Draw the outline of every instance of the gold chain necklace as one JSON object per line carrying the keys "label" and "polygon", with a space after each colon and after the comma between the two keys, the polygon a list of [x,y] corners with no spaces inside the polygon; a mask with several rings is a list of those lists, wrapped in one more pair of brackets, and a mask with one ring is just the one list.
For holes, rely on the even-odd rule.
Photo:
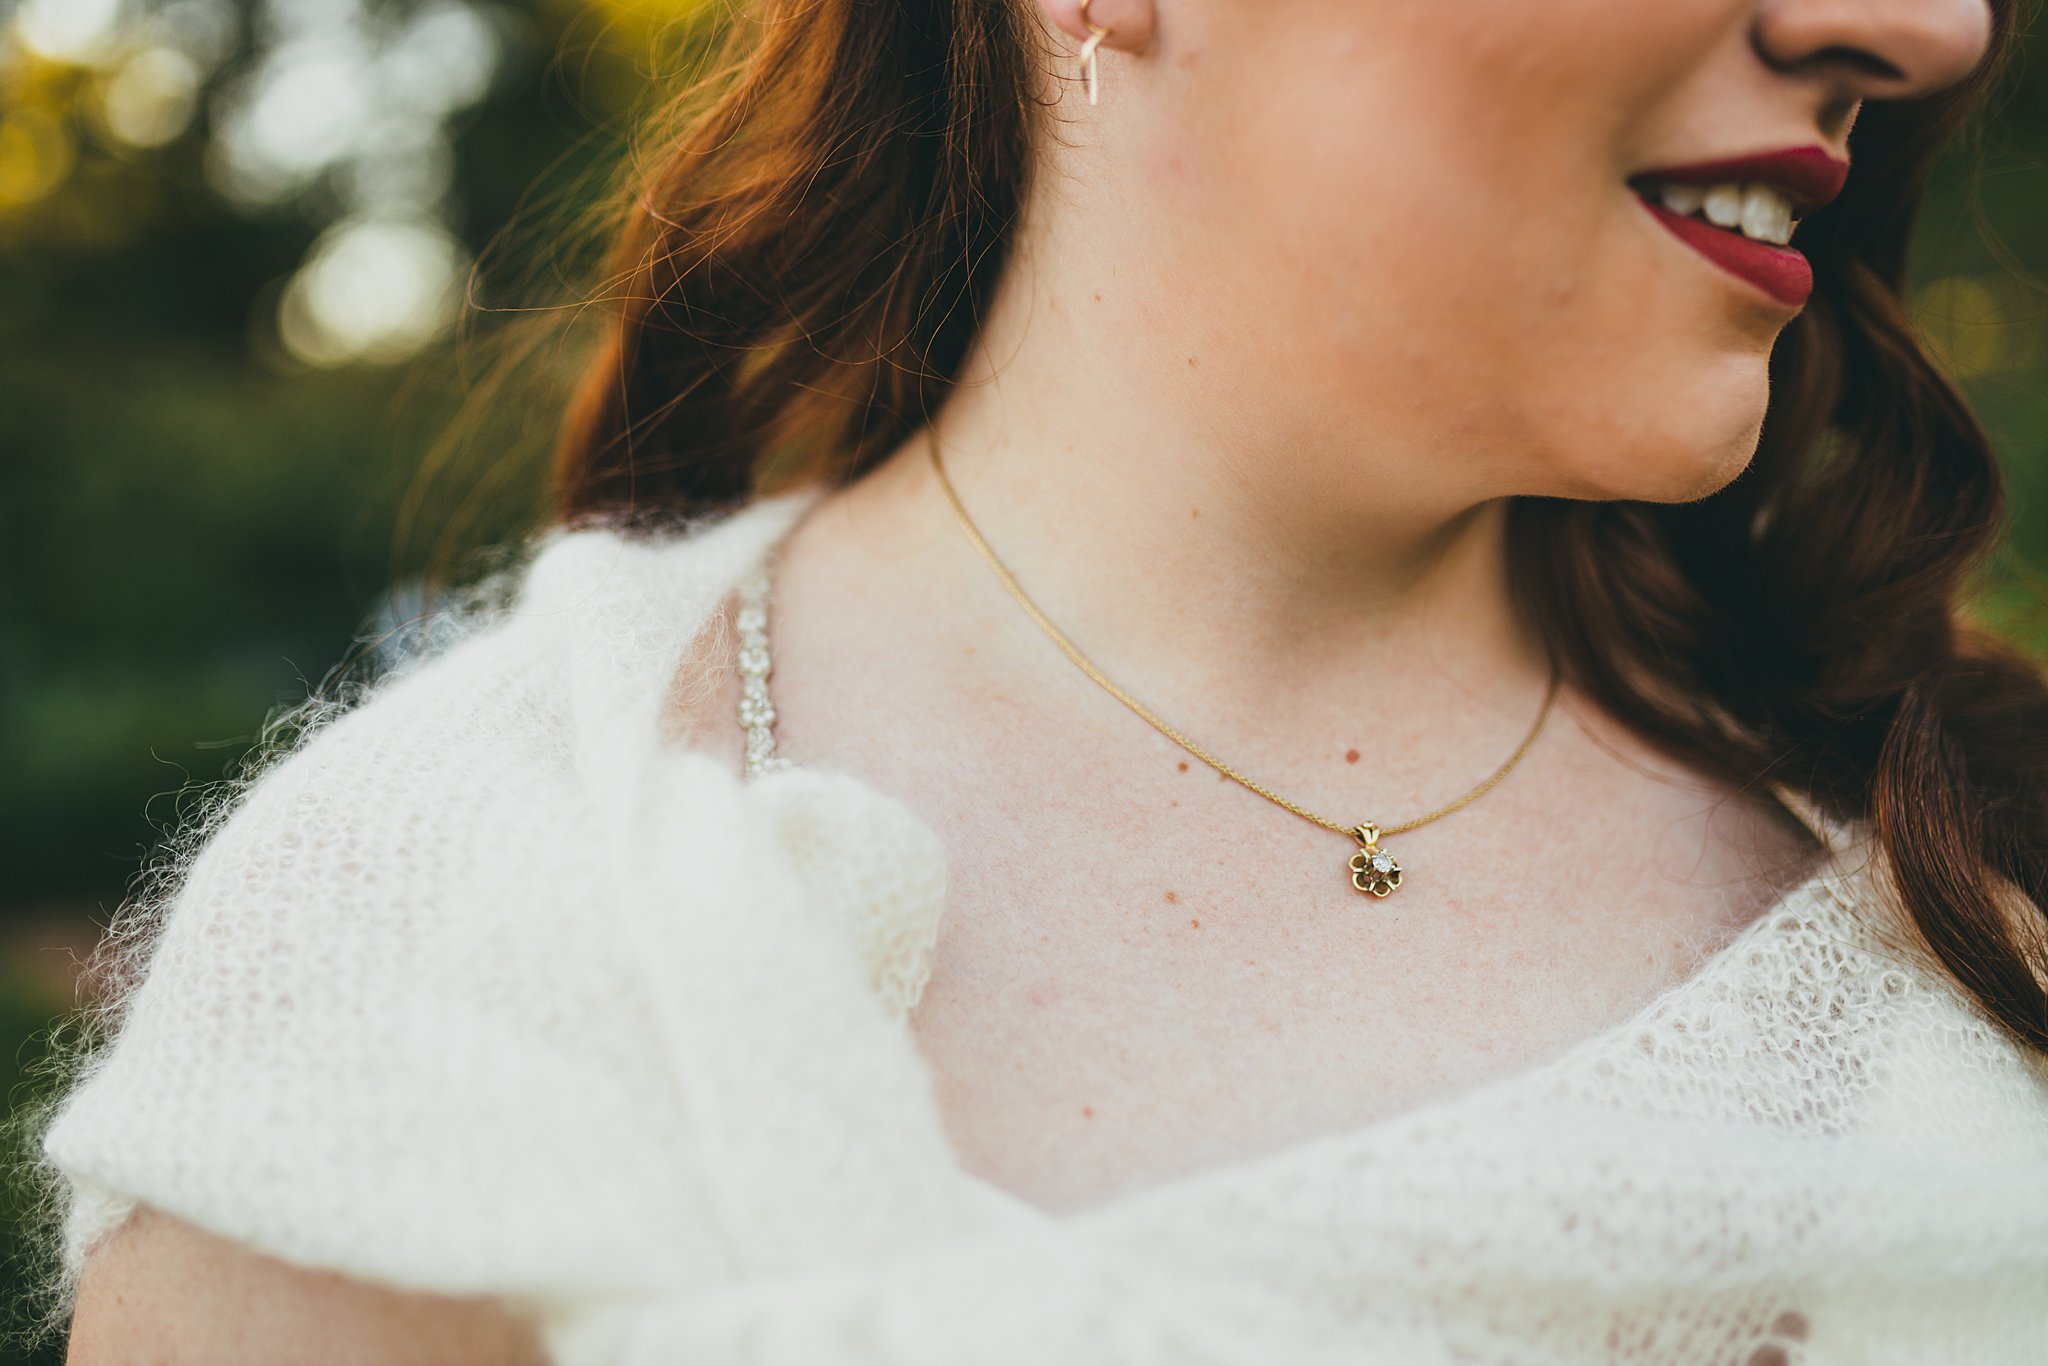
{"label": "gold chain necklace", "polygon": [[1226,776],[1298,816],[1327,829],[1354,837],[1360,846],[1348,863],[1354,888],[1383,899],[1402,884],[1402,866],[1377,843],[1383,834],[1399,834],[1455,811],[1490,789],[1523,757],[1543,727],[1559,687],[1561,671],[1554,665],[1539,717],[1511,757],[1483,783],[1453,803],[1427,815],[1385,829],[1368,819],[1352,826],[1328,820],[1263,787],[1212,756],[1156,716],[1097,670],[1037,608],[975,527],[944,469],[935,428],[927,424],[927,443],[934,469],[960,526],[1025,611],[1083,671],[1161,733]]}

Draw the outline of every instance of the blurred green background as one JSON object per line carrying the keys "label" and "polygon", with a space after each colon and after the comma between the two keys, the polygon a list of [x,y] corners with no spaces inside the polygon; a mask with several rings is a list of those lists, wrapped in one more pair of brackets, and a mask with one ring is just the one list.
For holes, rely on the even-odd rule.
{"label": "blurred green background", "polygon": [[[532,395],[476,383],[495,332],[574,270],[571,221],[603,196],[603,175],[620,160],[638,103],[671,78],[699,0],[0,0],[0,748],[10,780],[0,788],[0,1064],[11,1106],[33,1096],[44,1028],[80,1000],[79,965],[196,786],[230,773],[273,710],[297,702],[379,627],[414,611],[423,568],[531,524],[541,508],[549,413]],[[2048,626],[2030,605],[2048,559],[2048,455],[2048,82],[2027,77],[2043,46],[2029,32],[2007,81],[1942,169],[1917,241],[1913,314],[1937,356],[1969,393],[2006,458],[2014,493],[2012,543],[1979,609],[2037,648],[2048,649]],[[9,1304],[19,1283],[18,1202],[0,1226]],[[472,418],[461,450],[438,440],[460,410]]]}
{"label": "blurred green background", "polygon": [[[477,377],[500,332],[532,302],[563,304],[557,281],[574,270],[578,214],[604,198],[604,176],[623,159],[638,103],[666,86],[704,26],[690,0],[0,0],[0,750],[9,780],[0,786],[0,1075],[11,1111],[40,1092],[45,1029],[82,999],[81,963],[198,786],[232,772],[273,711],[299,701],[389,622],[417,612],[420,571],[531,524],[541,508],[549,416],[542,393],[496,393]],[[0,1208],[0,1361],[59,1361],[62,1344],[26,1347],[21,1189]],[[467,403],[464,449],[436,444]]]}

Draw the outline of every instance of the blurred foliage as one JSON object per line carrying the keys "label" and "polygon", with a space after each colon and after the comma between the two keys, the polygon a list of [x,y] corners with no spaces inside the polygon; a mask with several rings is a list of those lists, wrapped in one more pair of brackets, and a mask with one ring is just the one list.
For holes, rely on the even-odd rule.
{"label": "blurred foliage", "polygon": [[[0,541],[0,742],[15,763],[0,815],[22,850],[0,895],[0,915],[38,906],[110,908],[167,812],[147,800],[232,766],[271,707],[296,700],[343,656],[385,589],[420,571],[440,530],[467,516],[464,544],[481,544],[533,519],[539,507],[532,411],[505,412],[526,438],[497,468],[450,471],[459,486],[438,489],[422,455],[461,402],[472,337],[452,332],[397,364],[321,366],[294,357],[279,339],[280,298],[324,234],[349,213],[348,166],[330,166],[279,201],[250,208],[218,192],[206,101],[181,137],[145,150],[95,132],[104,71],[25,53],[0,83]],[[490,91],[450,127],[447,191],[430,207],[479,267],[467,284],[480,311],[517,306],[512,290],[546,263],[503,234],[520,221],[544,251],[559,247],[546,233],[620,153],[621,116],[644,91],[651,43],[687,4],[618,6],[609,15],[563,0],[537,0],[520,11],[494,10],[503,55]],[[234,0],[234,36],[208,80],[220,92],[260,58],[257,18],[281,1]],[[53,160],[51,171],[21,169],[22,148]]]}
{"label": "blurred foliage", "polygon": [[[476,439],[504,442],[504,458],[436,467],[425,454],[472,393],[468,381],[493,319],[569,270],[559,238],[620,156],[635,107],[686,47],[696,0],[527,0],[513,5],[451,0],[49,0],[0,3],[0,750],[12,763],[0,810],[8,841],[0,933],[0,1075],[11,1107],[26,1100],[47,1024],[75,1003],[74,969],[186,802],[185,787],[231,773],[272,711],[304,699],[430,561],[530,525],[543,505],[537,458],[548,437],[528,396],[509,394]],[[377,156],[304,165],[260,194],[220,154],[226,130],[247,126],[258,76],[288,42],[322,42],[277,20],[293,8],[349,16],[401,60],[420,51],[405,41],[458,8],[481,16],[494,41],[489,86],[413,112],[439,135],[413,139],[408,165],[378,128],[360,143]],[[472,312],[409,353],[380,363],[314,364],[285,344],[286,296],[340,224],[367,216],[444,234],[458,245]],[[75,37],[92,9],[114,16],[91,48],[52,54],[21,39],[36,24]],[[0,1285],[20,1333],[18,1224],[20,1191],[0,1232]],[[139,59],[168,75],[154,100],[108,94]],[[320,139],[317,100],[283,110]],[[62,1346],[48,1343],[27,1360],[57,1362]],[[281,79],[317,79],[317,63]],[[323,40],[348,51],[348,32]]]}
{"label": "blurred foliage", "polygon": [[[231,772],[272,709],[301,700],[443,547],[486,546],[539,514],[546,435],[531,395],[471,391],[470,329],[526,303],[525,286],[570,272],[553,229],[581,210],[621,151],[632,113],[709,9],[694,0],[0,0],[0,201],[0,750],[11,762],[0,818],[10,840],[0,919],[26,947],[0,960],[0,1068],[13,1099],[43,1023],[72,1004],[68,972],[19,961],[39,943],[82,948],[109,916],[179,805],[179,788]],[[2039,590],[2048,550],[2041,492],[2048,475],[2048,83],[2028,76],[2042,44],[2030,35],[1993,107],[1938,174],[1916,246],[1914,316],[1938,358],[1963,383],[2008,461],[2015,519],[2010,551],[1978,609],[2016,635],[2048,650]],[[369,221],[411,233],[348,239],[406,269],[476,263],[466,312],[422,349],[352,364],[317,363],[307,308],[353,304],[321,293],[319,265],[341,226]],[[334,119],[335,52],[390,81],[367,112],[406,117],[351,136]],[[485,408],[483,463],[430,459],[436,435],[462,406]],[[293,160],[255,115],[278,118],[327,155]],[[289,17],[355,13],[347,35],[294,30]],[[92,15],[112,16],[92,45]]]}

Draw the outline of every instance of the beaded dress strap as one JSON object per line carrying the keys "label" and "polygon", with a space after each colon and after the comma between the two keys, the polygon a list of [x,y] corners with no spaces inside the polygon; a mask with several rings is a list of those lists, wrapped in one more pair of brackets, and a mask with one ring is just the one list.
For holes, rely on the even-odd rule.
{"label": "beaded dress strap", "polygon": [[745,735],[746,777],[752,779],[768,771],[789,767],[791,761],[776,754],[773,730],[776,715],[766,684],[772,667],[767,636],[767,608],[769,585],[767,566],[762,563],[747,573],[738,584],[739,608],[735,619],[740,641],[738,664],[743,686],[738,715]]}

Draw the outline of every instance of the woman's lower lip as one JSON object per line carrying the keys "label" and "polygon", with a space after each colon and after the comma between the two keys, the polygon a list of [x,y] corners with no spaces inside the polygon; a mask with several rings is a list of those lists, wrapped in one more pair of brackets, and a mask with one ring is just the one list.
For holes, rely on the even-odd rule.
{"label": "woman's lower lip", "polygon": [[1660,203],[1636,196],[1667,229],[1717,265],[1755,285],[1776,302],[1796,311],[1804,306],[1813,289],[1812,265],[1797,249],[1753,240],[1739,233],[1673,212]]}

